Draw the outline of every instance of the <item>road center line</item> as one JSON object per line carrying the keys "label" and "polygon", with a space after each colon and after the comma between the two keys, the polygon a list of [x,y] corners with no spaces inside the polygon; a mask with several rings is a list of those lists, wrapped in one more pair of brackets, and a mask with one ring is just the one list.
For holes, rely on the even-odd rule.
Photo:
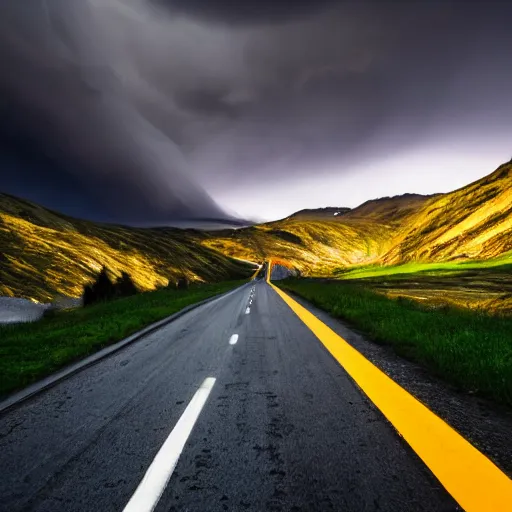
{"label": "road center line", "polygon": [[230,345],[235,345],[237,343],[238,339],[238,334],[233,334],[230,339],[229,342]]}
{"label": "road center line", "polygon": [[194,395],[192,399],[152,462],[132,497],[122,512],[152,512],[155,508],[176,466],[185,445],[215,383],[216,378],[208,377],[204,381]]}

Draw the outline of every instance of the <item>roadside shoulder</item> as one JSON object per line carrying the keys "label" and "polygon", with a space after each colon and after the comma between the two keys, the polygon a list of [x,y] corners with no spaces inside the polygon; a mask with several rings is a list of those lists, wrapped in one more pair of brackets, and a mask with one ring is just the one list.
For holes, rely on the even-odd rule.
{"label": "roadside shoulder", "polygon": [[342,321],[334,318],[324,311],[314,306],[298,295],[287,289],[286,293],[316,316],[386,374],[450,425],[488,457],[510,477],[512,477],[512,443],[509,436],[512,431],[512,410],[486,399],[461,392],[441,379],[434,376],[424,368],[397,355],[391,346],[380,345],[367,339],[358,331],[348,326]]}

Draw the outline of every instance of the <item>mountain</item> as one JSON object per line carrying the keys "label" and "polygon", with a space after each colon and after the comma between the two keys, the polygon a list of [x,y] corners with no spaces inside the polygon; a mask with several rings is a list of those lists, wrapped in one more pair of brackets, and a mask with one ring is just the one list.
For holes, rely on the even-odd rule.
{"label": "mountain", "polygon": [[194,281],[216,281],[246,277],[252,273],[252,269],[245,264],[208,249],[199,243],[202,235],[197,231],[172,228],[158,228],[148,229],[102,224],[79,220],[51,211],[27,201],[0,193],[0,296],[24,297],[46,302],[60,295],[77,296],[81,294],[83,285],[90,282],[104,264],[115,276],[124,271],[128,272],[140,289],[147,290],[173,282],[182,276]]}
{"label": "mountain", "polygon": [[412,261],[445,261],[493,258],[512,250],[512,162],[508,162],[488,176],[454,192],[429,196],[409,194],[372,200],[337,216],[331,215],[334,209],[304,210],[283,220],[234,231],[218,232],[207,237],[202,244],[228,255],[250,259],[276,257],[284,259],[307,275],[329,275],[336,268],[372,264],[397,264]]}
{"label": "mountain", "polygon": [[394,224],[399,224],[403,221],[406,221],[434,196],[429,196],[408,193],[391,197],[385,197],[367,201],[356,208],[350,210],[344,217],[344,219],[350,218],[354,219],[363,218],[367,220],[374,219],[376,222]]}
{"label": "mountain", "polygon": [[[207,247],[233,257],[262,260],[272,257],[284,260],[304,274],[325,275],[340,267],[374,263],[392,248],[392,241],[399,232],[401,225],[399,221],[423,205],[420,200],[413,201],[394,198],[376,200],[374,209],[368,207],[368,203],[359,207],[364,209],[358,214],[358,208],[352,210],[348,209],[336,216],[333,214],[343,209],[304,210],[279,221],[262,224],[245,229],[220,231],[210,234],[203,242]],[[389,218],[391,210],[395,216],[394,221]],[[417,206],[414,210],[412,203]]]}
{"label": "mountain", "polygon": [[338,217],[342,216],[352,209],[345,207],[324,207],[326,208],[310,209],[304,209],[294,213],[287,218],[290,218],[304,220],[321,219],[325,219],[334,217]]}
{"label": "mountain", "polygon": [[383,256],[383,263],[396,263],[406,261],[445,261],[494,258],[512,249],[512,161],[499,167],[495,172],[484,178],[451,193],[435,196],[428,200],[418,212],[409,216],[407,226],[394,241],[394,247]]}
{"label": "mountain", "polygon": [[138,228],[108,225],[73,219],[8,195],[0,195],[0,295],[6,295],[48,300],[58,294],[77,296],[86,282],[104,265],[118,275],[122,271],[128,272],[140,288],[149,289],[164,285],[184,275],[192,280],[212,281],[247,275],[250,271],[245,264],[232,258],[261,262],[270,257],[296,268],[304,275],[329,276],[340,269],[363,265],[388,265],[409,262],[437,262],[495,258],[512,250],[512,162],[508,162],[488,176],[454,192],[429,196],[410,194],[371,200],[353,209],[332,207],[315,210],[303,210],[282,220],[246,227],[206,231],[170,228]]}

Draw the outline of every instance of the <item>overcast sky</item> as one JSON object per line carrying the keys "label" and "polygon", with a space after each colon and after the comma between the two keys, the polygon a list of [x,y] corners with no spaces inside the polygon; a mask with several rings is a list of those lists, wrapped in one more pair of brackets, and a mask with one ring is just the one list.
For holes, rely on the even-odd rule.
{"label": "overcast sky", "polygon": [[325,206],[355,206],[371,198],[408,192],[429,193],[452,190],[492,172],[502,162],[512,158],[512,3],[504,1],[338,1],[118,0],[4,0],[0,7],[0,94],[2,105],[0,120],[0,190],[20,195],[74,215],[96,219],[144,224],[163,223],[175,218],[222,218],[230,215],[268,221],[300,209]]}

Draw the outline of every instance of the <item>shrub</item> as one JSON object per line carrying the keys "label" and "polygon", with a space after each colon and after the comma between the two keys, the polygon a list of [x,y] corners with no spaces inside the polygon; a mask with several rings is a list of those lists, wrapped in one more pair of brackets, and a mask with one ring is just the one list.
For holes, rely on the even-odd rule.
{"label": "shrub", "polygon": [[107,267],[103,267],[93,284],[84,286],[83,301],[83,305],[86,306],[99,302],[107,301],[119,297],[124,297],[136,294],[138,291],[136,287],[128,273],[122,272],[121,277],[117,279],[115,283],[112,282],[108,275]]}
{"label": "shrub", "polygon": [[123,271],[120,278],[116,282],[115,286],[116,290],[116,295],[120,297],[125,297],[137,294],[138,290],[129,274]]}
{"label": "shrub", "polygon": [[186,289],[189,287],[189,283],[187,279],[185,278],[181,278],[177,280],[177,285],[176,285],[178,290],[185,289]]}

